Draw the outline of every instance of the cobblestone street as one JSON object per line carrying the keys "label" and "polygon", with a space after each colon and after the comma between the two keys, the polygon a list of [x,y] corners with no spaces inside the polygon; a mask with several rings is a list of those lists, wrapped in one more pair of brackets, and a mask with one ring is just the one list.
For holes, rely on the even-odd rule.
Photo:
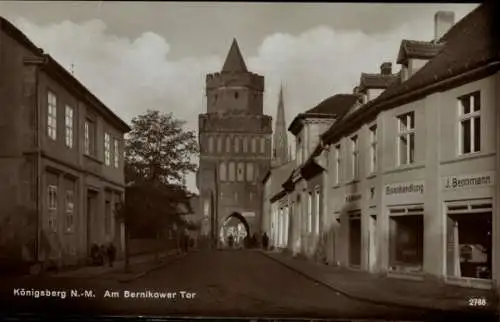
{"label": "cobblestone street", "polygon": [[[448,317],[452,318],[453,313],[448,313],[444,316],[435,312],[399,308],[395,306],[377,305],[349,298],[323,285],[318,284],[311,280],[256,251],[216,251],[212,252],[195,252],[166,262],[164,267],[157,269],[142,277],[124,282],[123,273],[113,272],[87,278],[54,277],[38,278],[25,278],[21,281],[9,280],[9,287],[2,287],[2,303],[7,305],[1,311],[14,310],[21,313],[28,303],[33,309],[61,313],[65,312],[78,313],[163,315],[202,316],[248,316],[328,318],[359,318],[372,319],[376,318],[418,320],[441,320]],[[29,297],[13,296],[14,288],[49,290],[68,290],[66,299],[43,298],[35,299]],[[134,292],[150,291],[154,292],[177,293],[176,298],[166,299],[153,298],[145,299],[135,299],[125,298],[125,291]],[[77,299],[70,296],[70,289],[85,290],[92,290],[95,297],[88,299],[83,296]],[[182,299],[181,290],[194,294],[191,299]]]}

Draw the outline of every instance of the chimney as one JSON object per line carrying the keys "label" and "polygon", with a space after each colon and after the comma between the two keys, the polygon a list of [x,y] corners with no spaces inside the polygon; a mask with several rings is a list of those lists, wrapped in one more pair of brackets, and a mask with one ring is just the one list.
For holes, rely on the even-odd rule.
{"label": "chimney", "polygon": [[454,12],[450,11],[439,11],[435,14],[434,25],[434,41],[436,42],[440,40],[448,31],[454,24],[455,16]]}
{"label": "chimney", "polygon": [[382,75],[391,75],[392,73],[392,63],[390,62],[385,62],[381,64],[380,69]]}

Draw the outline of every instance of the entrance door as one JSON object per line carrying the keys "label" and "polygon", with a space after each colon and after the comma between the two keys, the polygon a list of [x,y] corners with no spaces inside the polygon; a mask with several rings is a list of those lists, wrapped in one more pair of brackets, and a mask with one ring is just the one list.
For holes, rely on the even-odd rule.
{"label": "entrance door", "polygon": [[87,191],[86,211],[86,215],[87,237],[87,251],[90,252],[90,249],[93,242],[97,242],[97,232],[95,228],[97,205],[97,192],[90,190]]}
{"label": "entrance door", "polygon": [[361,221],[360,217],[351,217],[349,223],[349,264],[353,266],[361,266]]}

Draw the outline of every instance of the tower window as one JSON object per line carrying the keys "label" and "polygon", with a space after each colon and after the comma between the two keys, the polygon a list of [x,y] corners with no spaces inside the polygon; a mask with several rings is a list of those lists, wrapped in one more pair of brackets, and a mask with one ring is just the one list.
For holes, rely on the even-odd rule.
{"label": "tower window", "polygon": [[234,94],[235,99],[238,99],[239,95],[238,91],[237,93],[236,91]]}

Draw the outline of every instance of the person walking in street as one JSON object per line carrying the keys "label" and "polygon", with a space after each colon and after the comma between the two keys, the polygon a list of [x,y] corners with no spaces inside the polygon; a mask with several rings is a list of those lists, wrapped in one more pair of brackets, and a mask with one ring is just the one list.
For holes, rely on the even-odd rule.
{"label": "person walking in street", "polygon": [[262,245],[264,250],[267,250],[268,248],[269,238],[266,232],[264,232],[262,239]]}
{"label": "person walking in street", "polygon": [[107,249],[107,254],[109,263],[109,267],[113,267],[114,262],[116,258],[116,249],[112,242],[110,242]]}

